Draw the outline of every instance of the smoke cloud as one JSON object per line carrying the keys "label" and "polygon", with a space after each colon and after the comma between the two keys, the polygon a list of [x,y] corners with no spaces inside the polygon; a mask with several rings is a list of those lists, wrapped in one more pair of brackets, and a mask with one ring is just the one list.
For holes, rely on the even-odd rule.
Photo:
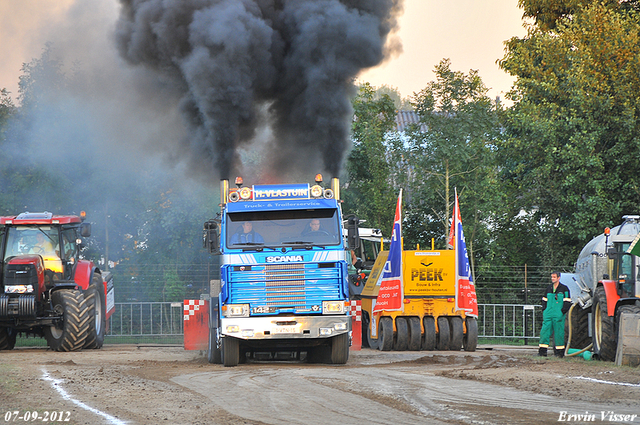
{"label": "smoke cloud", "polygon": [[260,152],[268,152],[268,158],[261,158],[262,173],[294,174],[316,166],[335,177],[339,175],[344,155],[348,149],[351,112],[350,97],[353,93],[353,79],[363,69],[377,65],[399,47],[386,41],[397,25],[396,18],[402,10],[402,0],[121,0],[121,9],[116,28],[117,48],[124,59],[157,75],[176,98],[189,132],[188,137],[178,139],[182,144],[178,150],[186,155],[192,171],[206,175],[228,178],[232,172],[242,171],[240,152],[260,140],[266,144]]}

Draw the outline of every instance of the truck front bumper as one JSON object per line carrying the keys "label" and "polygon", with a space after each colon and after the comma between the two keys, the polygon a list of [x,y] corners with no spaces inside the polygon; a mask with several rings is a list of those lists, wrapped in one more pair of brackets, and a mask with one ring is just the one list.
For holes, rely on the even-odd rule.
{"label": "truck front bumper", "polygon": [[223,335],[248,340],[304,339],[329,338],[341,334],[349,332],[351,328],[351,317],[347,315],[338,315],[334,316],[273,316],[257,317],[221,318],[221,331]]}

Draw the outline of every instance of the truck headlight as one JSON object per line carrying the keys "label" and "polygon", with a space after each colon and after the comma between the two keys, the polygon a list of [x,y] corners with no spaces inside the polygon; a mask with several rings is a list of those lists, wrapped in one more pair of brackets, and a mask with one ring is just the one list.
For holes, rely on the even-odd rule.
{"label": "truck headlight", "polygon": [[35,292],[34,291],[33,285],[29,284],[27,285],[5,285],[5,293],[22,294],[31,293]]}
{"label": "truck headlight", "polygon": [[226,317],[249,317],[249,304],[229,304],[221,308],[222,315]]}
{"label": "truck headlight", "polygon": [[322,307],[323,309],[323,314],[341,314],[345,312],[345,306],[344,301],[323,301]]}

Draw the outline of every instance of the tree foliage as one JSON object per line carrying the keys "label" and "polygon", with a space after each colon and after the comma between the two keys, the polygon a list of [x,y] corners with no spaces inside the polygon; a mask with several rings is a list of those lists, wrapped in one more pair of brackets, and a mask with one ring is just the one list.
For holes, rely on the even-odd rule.
{"label": "tree foliage", "polygon": [[546,261],[559,263],[576,256],[582,245],[606,225],[618,224],[622,214],[636,212],[640,197],[638,182],[640,143],[640,99],[637,95],[640,89],[640,16],[630,7],[622,7],[616,2],[594,3],[584,7],[573,7],[570,17],[558,17],[552,32],[546,24],[531,29],[526,38],[510,40],[501,67],[518,78],[511,96],[516,103],[508,112],[506,126],[508,136],[500,146],[500,156],[503,164],[502,177],[507,181],[513,180],[519,196],[513,198],[521,208],[534,216],[541,227],[541,237],[549,243]]}

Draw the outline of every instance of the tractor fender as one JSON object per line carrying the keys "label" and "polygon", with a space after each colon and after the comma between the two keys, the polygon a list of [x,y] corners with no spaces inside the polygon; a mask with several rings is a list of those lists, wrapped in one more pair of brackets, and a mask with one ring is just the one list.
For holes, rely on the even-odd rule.
{"label": "tractor fender", "polygon": [[74,281],[84,290],[86,290],[92,282],[92,279],[94,272],[100,273],[99,269],[90,261],[86,260],[79,260],[75,268]]}
{"label": "tractor fender", "polygon": [[614,317],[616,309],[616,305],[620,297],[617,291],[616,282],[612,280],[604,280],[600,282],[604,288],[606,296],[607,302],[607,315]]}

